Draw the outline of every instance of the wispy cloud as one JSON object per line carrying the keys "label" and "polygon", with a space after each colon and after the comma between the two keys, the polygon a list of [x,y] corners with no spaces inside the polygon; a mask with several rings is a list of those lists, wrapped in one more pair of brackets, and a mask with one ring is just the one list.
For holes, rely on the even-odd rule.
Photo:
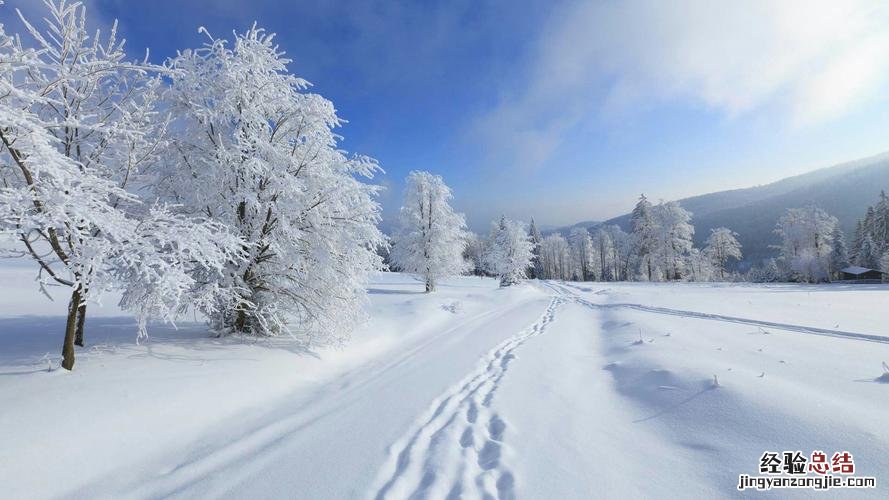
{"label": "wispy cloud", "polygon": [[789,126],[804,127],[836,119],[876,96],[889,71],[889,5],[884,2],[812,0],[750,0],[743,2],[630,0],[622,2],[578,2],[565,4],[553,14],[527,61],[526,77],[505,87],[496,106],[474,120],[472,131],[491,153],[489,160],[529,169],[546,164],[573,126],[605,110],[627,111],[631,106],[679,102],[720,112],[732,118],[767,109],[776,112]]}

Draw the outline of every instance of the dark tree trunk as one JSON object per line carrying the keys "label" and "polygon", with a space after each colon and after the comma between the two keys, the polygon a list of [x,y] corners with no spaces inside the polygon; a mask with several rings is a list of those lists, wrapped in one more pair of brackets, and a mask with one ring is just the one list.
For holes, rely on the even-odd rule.
{"label": "dark tree trunk", "polygon": [[235,323],[235,330],[240,333],[246,332],[247,316],[245,309],[242,307],[238,309],[236,318]]}
{"label": "dark tree trunk", "polygon": [[425,292],[428,293],[433,292],[435,289],[435,284],[433,279],[429,278],[428,278],[425,283]]}
{"label": "dark tree trunk", "polygon": [[75,345],[82,347],[84,346],[84,329],[85,319],[87,311],[87,306],[84,302],[77,310],[77,315],[75,337]]}
{"label": "dark tree trunk", "polygon": [[78,311],[81,300],[81,294],[79,289],[75,289],[72,295],[69,307],[66,324],[65,334],[62,352],[63,361],[62,362],[62,367],[68,370],[72,370],[74,365],[75,359],[74,343],[76,330]]}

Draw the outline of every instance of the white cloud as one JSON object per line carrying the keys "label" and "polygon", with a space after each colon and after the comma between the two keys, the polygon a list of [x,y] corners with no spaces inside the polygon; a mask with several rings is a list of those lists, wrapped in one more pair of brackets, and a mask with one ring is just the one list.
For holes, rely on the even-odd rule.
{"label": "white cloud", "polygon": [[552,16],[528,61],[527,78],[505,90],[498,106],[477,120],[472,131],[500,157],[495,159],[526,167],[540,166],[559,146],[565,132],[596,111],[633,104],[669,101],[709,107],[732,118],[768,108],[783,114],[795,126],[807,126],[835,119],[874,97],[889,72],[889,2],[815,0],[676,1],[632,0],[621,2],[582,2],[566,4]]}

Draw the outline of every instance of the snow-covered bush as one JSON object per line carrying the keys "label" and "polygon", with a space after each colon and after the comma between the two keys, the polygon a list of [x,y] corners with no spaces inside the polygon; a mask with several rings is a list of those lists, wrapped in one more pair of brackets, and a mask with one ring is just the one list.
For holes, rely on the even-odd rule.
{"label": "snow-covered bush", "polygon": [[28,38],[0,33],[0,155],[4,164],[0,172],[0,231],[21,242],[23,254],[34,259],[39,269],[39,285],[63,285],[71,289],[61,366],[70,370],[74,363],[74,344],[82,345],[87,303],[113,287],[124,291],[123,307],[133,310],[139,318],[141,335],[148,316],[159,315],[168,319],[184,306],[205,300],[216,292],[188,275],[188,269],[198,265],[209,273],[218,272],[223,261],[237,257],[238,251],[227,251],[227,237],[214,222],[174,216],[164,204],[145,203],[134,193],[146,184],[166,139],[167,121],[157,104],[162,81],[155,75],[158,69],[144,61],[128,62],[114,25],[107,37],[90,38],[85,27],[85,9],[80,3],[47,2],[46,26],[41,30],[23,18]]}
{"label": "snow-covered bush", "polygon": [[747,272],[747,281],[758,283],[772,283],[782,281],[784,278],[775,259],[773,257],[768,259],[764,260],[761,266],[754,266]]}
{"label": "snow-covered bush", "polygon": [[454,211],[449,202],[452,197],[451,191],[440,176],[421,171],[413,171],[407,177],[403,203],[399,215],[399,226],[395,235],[392,256],[393,263],[402,271],[416,275],[424,281],[426,292],[433,292],[439,279],[449,276],[458,275],[470,269],[463,256],[463,251],[467,241],[465,220],[463,215]]}
{"label": "snow-covered bush", "polygon": [[274,42],[274,36],[255,26],[230,41],[213,37],[201,28],[208,41],[198,49],[184,51],[167,63],[171,81],[165,100],[174,118],[175,138],[165,150],[164,172],[159,178],[158,192],[191,216],[203,215],[221,223],[237,240],[236,246],[246,254],[243,260],[228,262],[223,273],[201,276],[216,287],[229,292],[208,312],[216,331],[262,335],[291,334],[308,343],[324,343],[341,340],[362,316],[369,274],[382,267],[377,248],[386,242],[376,227],[381,211],[375,199],[378,188],[361,181],[372,177],[380,169],[375,161],[364,156],[347,157],[338,147],[334,129],[341,123],[330,100],[306,91],[309,83],[287,72],[288,61]]}
{"label": "snow-covered bush", "polygon": [[489,272],[499,278],[501,287],[509,286],[517,283],[526,276],[526,271],[532,263],[533,247],[529,234],[522,223],[502,217],[499,222],[493,223],[487,252],[485,256],[486,268]]}

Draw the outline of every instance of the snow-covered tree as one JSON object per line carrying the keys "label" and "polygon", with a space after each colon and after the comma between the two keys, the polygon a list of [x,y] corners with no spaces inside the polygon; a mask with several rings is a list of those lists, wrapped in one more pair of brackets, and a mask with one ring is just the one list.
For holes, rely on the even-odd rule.
{"label": "snow-covered tree", "polygon": [[852,262],[857,265],[870,268],[877,268],[882,255],[889,250],[889,197],[885,192],[881,192],[878,202],[868,208],[863,218],[857,222],[849,257]]}
{"label": "snow-covered tree", "polygon": [[46,2],[45,28],[41,29],[21,17],[33,47],[27,47],[20,37],[0,33],[0,152],[4,166],[0,171],[0,232],[13,236],[39,267],[39,286],[60,285],[71,289],[62,355],[62,367],[72,369],[75,358],[74,345],[82,345],[87,304],[112,288],[124,293],[120,306],[137,314],[140,336],[144,335],[147,320],[155,315],[169,320],[185,306],[213,303],[217,291],[195,279],[188,271],[199,266],[209,274],[219,272],[224,261],[237,258],[238,250],[226,251],[231,240],[216,223],[172,214],[165,205],[141,198],[135,193],[147,184],[166,137],[166,119],[157,102],[162,83],[156,73],[158,68],[143,61],[127,62],[123,40],[118,40],[116,23],[104,39],[98,32],[91,38],[85,26],[85,9],[80,3]]}
{"label": "snow-covered tree", "polygon": [[599,228],[595,233],[593,237],[593,246],[595,249],[597,272],[599,279],[603,281],[610,281],[616,279],[616,271],[614,265],[613,255],[614,251],[614,243],[610,234],[605,228]]}
{"label": "snow-covered tree", "polygon": [[635,251],[640,267],[640,273],[649,281],[653,281],[657,273],[656,253],[658,248],[658,238],[659,230],[652,205],[643,194],[638,201],[631,214],[631,221],[632,233],[634,237]]}
{"label": "snow-covered tree", "polygon": [[839,277],[839,271],[849,265],[849,261],[848,252],[843,232],[838,225],[834,229],[831,238],[831,244],[832,248],[829,259],[830,271],[831,278]]}
{"label": "snow-covered tree", "polygon": [[452,197],[451,191],[440,176],[420,171],[413,171],[407,177],[403,204],[400,211],[399,228],[394,239],[393,260],[401,270],[419,276],[425,283],[426,292],[433,292],[438,281],[442,278],[463,273],[469,266],[462,256],[466,241],[466,226],[464,216],[454,211],[449,202]]}
{"label": "snow-covered tree", "polygon": [[858,220],[854,231],[851,246],[848,251],[850,262],[858,266],[859,259],[858,259],[865,234],[864,228],[862,220]]}
{"label": "snow-covered tree", "polygon": [[889,195],[881,190],[879,202],[874,207],[874,217],[871,229],[873,234],[873,238],[878,244],[881,252],[889,252]]}
{"label": "snow-covered tree", "polygon": [[542,277],[546,279],[567,280],[571,278],[571,258],[570,247],[566,239],[559,234],[551,234],[543,239],[541,243],[541,251]]}
{"label": "snow-covered tree", "polygon": [[773,258],[768,258],[764,263],[763,268],[763,272],[764,282],[775,282],[782,281],[784,278],[778,266],[777,261]]}
{"label": "snow-covered tree", "polygon": [[633,235],[626,233],[618,225],[612,225],[607,228],[613,244],[613,254],[615,265],[616,280],[629,280],[631,271],[636,267],[635,259],[636,255],[633,251],[635,244]]}
{"label": "snow-covered tree", "polygon": [[489,240],[488,250],[485,257],[486,267],[489,273],[498,277],[503,287],[515,284],[526,277],[526,271],[531,264],[533,245],[527,231],[522,223],[501,217],[500,221],[492,224],[491,234]]}
{"label": "snow-covered tree", "polygon": [[837,219],[814,205],[809,205],[803,208],[790,208],[779,220],[775,231],[781,238],[782,242],[779,247],[782,259],[798,279],[810,282],[823,280],[828,277],[829,263],[829,258],[832,251],[832,240],[834,229],[837,224]]}
{"label": "snow-covered tree", "polygon": [[574,269],[573,273],[576,280],[583,281],[594,279],[595,275],[592,269],[595,261],[594,249],[592,240],[588,231],[585,227],[574,227],[571,231],[569,238]]}
{"label": "snow-covered tree", "polygon": [[632,236],[626,233],[617,224],[600,227],[596,232],[593,243],[594,250],[594,257],[598,262],[598,270],[599,279],[611,281],[615,280],[626,280],[629,276],[629,271],[634,265],[634,244]]}
{"label": "snow-covered tree", "polygon": [[468,232],[466,238],[466,246],[463,253],[464,259],[469,265],[471,273],[476,276],[483,276],[487,275],[485,257],[488,250],[488,240],[472,232]]}
{"label": "snow-covered tree", "polygon": [[167,148],[165,169],[158,190],[189,214],[203,214],[221,223],[239,239],[237,245],[247,256],[242,260],[228,263],[223,274],[204,278],[230,294],[209,313],[214,327],[220,334],[232,332],[266,336],[287,333],[307,343],[339,342],[362,317],[368,276],[382,266],[376,248],[386,242],[376,226],[381,211],[375,199],[378,187],[362,182],[380,170],[375,160],[361,156],[348,157],[338,148],[335,130],[341,123],[330,100],[306,91],[309,84],[288,72],[288,62],[274,41],[274,36],[255,26],[229,40],[214,37],[201,28],[208,41],[198,49],[182,51],[168,63],[170,83],[165,102],[174,116],[175,141]]}
{"label": "snow-covered tree", "polygon": [[886,252],[882,257],[880,261],[880,269],[883,273],[888,274],[889,274],[889,252]]}
{"label": "snow-covered tree", "polygon": [[872,238],[871,234],[865,234],[860,243],[856,257],[856,265],[873,269],[877,267],[880,259],[879,246]]}
{"label": "snow-covered tree", "polygon": [[665,274],[664,278],[668,280],[677,280],[682,279],[685,273],[685,264],[692,247],[692,239],[694,235],[694,228],[691,223],[692,213],[682,208],[678,202],[671,201],[661,203],[654,207],[653,211],[657,229],[657,251],[660,261],[660,267]]}
{"label": "snow-covered tree", "polygon": [[716,273],[714,266],[713,260],[707,253],[696,248],[692,248],[687,257],[688,276],[691,281],[702,282],[712,281]]}
{"label": "snow-covered tree", "polygon": [[871,239],[876,252],[881,256],[884,252],[889,251],[889,198],[884,191],[881,191],[878,202],[872,206],[868,208],[862,223],[863,228],[865,232]]}
{"label": "snow-covered tree", "polygon": [[742,256],[741,245],[737,240],[738,234],[725,227],[711,229],[711,233],[707,240],[704,252],[710,259],[721,280],[725,280],[725,268],[729,259],[741,260]]}
{"label": "snow-covered tree", "polygon": [[529,269],[529,277],[533,279],[539,278],[541,277],[542,269],[540,262],[540,247],[542,240],[542,236],[533,218],[531,218],[529,233],[529,237],[532,244],[532,263]]}
{"label": "snow-covered tree", "polygon": [[380,258],[382,263],[382,271],[392,271],[391,266],[390,251],[391,253],[391,240],[388,236],[384,234],[381,242],[377,244],[375,250],[377,254]]}

